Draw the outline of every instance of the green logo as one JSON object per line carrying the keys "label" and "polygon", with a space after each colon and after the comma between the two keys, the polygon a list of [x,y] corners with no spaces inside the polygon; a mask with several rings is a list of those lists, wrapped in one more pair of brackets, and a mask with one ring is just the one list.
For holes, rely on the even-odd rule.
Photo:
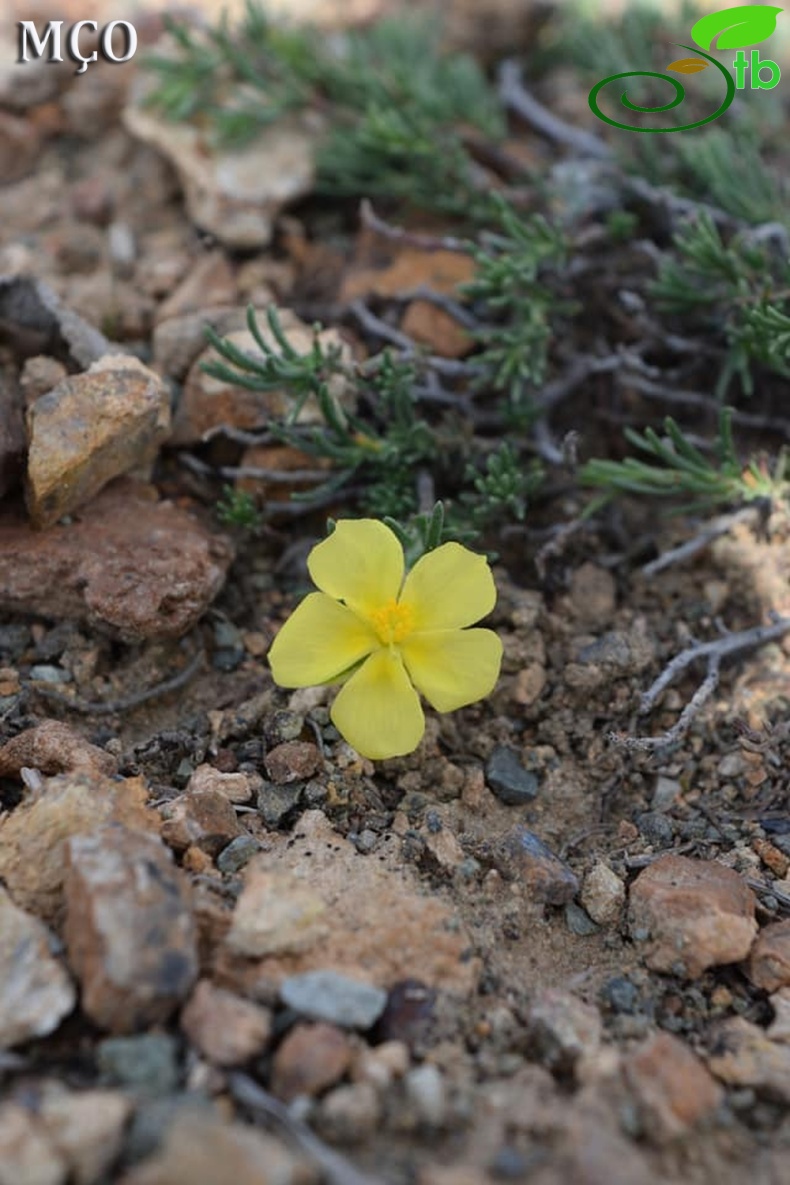
{"label": "green logo", "polygon": [[[603,113],[598,104],[599,92],[607,85],[618,80],[638,77],[663,79],[672,85],[674,96],[669,102],[655,106],[641,106],[631,102],[625,89],[620,96],[621,104],[633,113],[659,113],[675,109],[685,98],[685,90],[681,83],[667,74],[651,71],[627,71],[607,77],[596,84],[590,92],[588,101],[591,109],[597,117],[612,126],[629,131],[655,133],[687,131],[707,124],[721,116],[731,105],[737,91],[745,88],[748,69],[750,89],[774,89],[780,78],[781,70],[775,62],[760,58],[758,50],[752,49],[748,59],[742,47],[751,46],[766,40],[774,33],[781,8],[750,4],[730,8],[704,16],[694,24],[690,33],[696,46],[682,45],[695,56],[678,59],[669,64],[666,69],[681,74],[693,74],[713,66],[721,74],[727,90],[721,104],[713,114],[691,123],[664,128],[647,128],[617,121]],[[711,49],[717,37],[716,50],[738,49],[732,65],[734,75],[705,51]]]}

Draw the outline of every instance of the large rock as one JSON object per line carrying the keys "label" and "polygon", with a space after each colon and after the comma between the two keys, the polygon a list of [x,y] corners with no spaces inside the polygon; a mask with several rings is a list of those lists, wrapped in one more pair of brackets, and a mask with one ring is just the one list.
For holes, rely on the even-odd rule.
{"label": "large rock", "polygon": [[158,831],[159,818],[156,812],[146,807],[147,789],[141,778],[113,779],[81,771],[44,779],[41,788],[35,791],[13,811],[0,818],[0,876],[19,905],[56,928],[61,923],[64,909],[63,886],[65,871],[64,844],[70,836],[90,831],[105,822],[116,821],[144,831]]}
{"label": "large rock", "polygon": [[63,379],[52,391],[36,400],[26,413],[29,444],[27,479],[27,504],[34,525],[46,528],[88,501],[115,477],[151,464],[170,428],[169,394],[161,378],[130,355],[109,355],[96,362],[84,373]]}
{"label": "large rock", "polygon": [[6,891],[0,886],[0,1041],[0,1048],[7,1048],[30,1039],[46,1036],[57,1028],[62,1018],[73,1009],[76,999],[74,986],[62,965],[50,952],[51,935],[41,922],[15,905]]}
{"label": "large rock", "polygon": [[181,872],[175,867],[170,852],[159,839],[112,823],[85,835],[74,836],[66,843],[65,920],[64,935],[70,964],[81,985],[83,1010],[96,1024],[117,1034],[131,1033],[166,1020],[187,996],[198,974],[196,932],[186,883]]}
{"label": "large rock", "polygon": [[163,154],[175,168],[183,188],[189,217],[200,228],[211,233],[225,246],[235,250],[249,250],[265,247],[271,241],[274,219],[284,205],[308,194],[314,183],[317,134],[298,116],[284,118],[262,131],[251,144],[237,150],[208,148],[203,129],[185,122],[177,123],[132,103],[124,111],[124,123],[132,135]]}
{"label": "large rock", "polygon": [[56,720],[43,720],[38,724],[21,732],[0,747],[0,777],[17,776],[24,767],[36,769],[39,773],[49,775],[74,772],[83,772],[89,775],[112,775],[116,770],[116,760],[108,753],[89,742],[64,723]]}
{"label": "large rock", "polygon": [[233,554],[226,538],[210,533],[185,511],[167,502],[156,502],[154,490],[128,479],[120,479],[105,489],[68,524],[58,525],[45,532],[35,531],[12,510],[0,515],[0,612],[31,613],[55,620],[67,619],[82,620],[131,640],[181,636],[194,626],[221,588]]}
{"label": "large rock", "polygon": [[715,862],[668,855],[658,859],[639,874],[630,891],[629,916],[631,935],[637,941],[647,941],[645,961],[651,969],[692,979],[701,975],[707,968],[740,961],[747,956],[757,931],[754,894],[735,871]]}

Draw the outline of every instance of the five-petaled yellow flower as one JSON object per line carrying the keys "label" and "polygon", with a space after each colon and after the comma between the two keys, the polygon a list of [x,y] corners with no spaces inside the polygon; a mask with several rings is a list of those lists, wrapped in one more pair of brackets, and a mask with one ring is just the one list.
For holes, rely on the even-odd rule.
{"label": "five-petaled yellow flower", "polygon": [[499,672],[503,645],[491,629],[466,629],[494,609],[496,588],[486,559],[451,541],[423,555],[405,576],[404,554],[397,536],[379,520],[340,520],[331,535],[313,548],[308,558],[309,573],[320,592],[309,593],[278,633],[268,655],[275,682],[285,687],[304,687],[324,683],[343,683],[331,709],[332,722],[357,753],[376,760],[413,752],[424,734],[425,722],[418,692],[439,712],[451,711],[487,696],[494,688]]}

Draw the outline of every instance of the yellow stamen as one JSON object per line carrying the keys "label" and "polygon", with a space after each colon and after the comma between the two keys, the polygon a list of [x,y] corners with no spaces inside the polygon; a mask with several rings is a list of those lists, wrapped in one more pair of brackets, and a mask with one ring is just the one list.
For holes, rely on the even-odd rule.
{"label": "yellow stamen", "polygon": [[400,642],[411,633],[414,627],[414,612],[410,606],[400,604],[391,598],[383,607],[372,612],[369,618],[379,638],[384,645],[389,645]]}

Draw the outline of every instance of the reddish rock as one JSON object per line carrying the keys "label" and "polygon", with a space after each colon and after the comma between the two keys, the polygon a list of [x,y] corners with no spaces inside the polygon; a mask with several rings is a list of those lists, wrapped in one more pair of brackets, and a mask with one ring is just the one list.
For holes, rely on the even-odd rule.
{"label": "reddish rock", "polygon": [[761,930],[752,948],[747,967],[747,976],[755,986],[769,992],[773,992],[790,984],[790,919],[770,924]]}
{"label": "reddish rock", "polygon": [[106,822],[116,821],[141,831],[158,832],[160,822],[158,814],[145,806],[149,794],[142,778],[114,779],[78,772],[45,779],[42,786],[31,794],[12,812],[0,818],[0,875],[19,906],[59,929],[64,908],[63,887],[65,872],[64,842],[71,836],[87,832]]}
{"label": "reddish rock", "polygon": [[658,859],[640,873],[630,890],[629,917],[631,935],[636,941],[647,942],[645,961],[653,970],[697,978],[709,967],[740,961],[747,956],[757,930],[754,895],[736,872],[714,861],[696,860],[681,856],[668,855]]}
{"label": "reddish rock", "polygon": [[625,1081],[640,1110],[646,1134],[657,1143],[663,1143],[683,1135],[694,1125],[712,1113],[722,1101],[723,1092],[699,1058],[676,1037],[666,1032],[659,1032],[627,1058],[622,1067]]}
{"label": "reddish rock", "polygon": [[38,724],[20,733],[0,747],[0,776],[17,776],[23,767],[32,768],[45,775],[74,772],[80,772],[98,776],[114,774],[117,764],[112,756],[89,742],[64,723],[54,720],[45,720]]}
{"label": "reddish rock", "polygon": [[208,1061],[221,1066],[238,1066],[263,1052],[271,1032],[271,1013],[265,1008],[221,988],[204,979],[199,982],[181,1014],[181,1027],[190,1041]]}
{"label": "reddish rock", "polygon": [[280,1044],[274,1058],[272,1070],[272,1092],[287,1103],[299,1095],[316,1096],[337,1083],[350,1068],[353,1052],[349,1038],[341,1029],[326,1023],[297,1023]]}
{"label": "reddish rock", "polygon": [[450,358],[462,358],[471,352],[475,343],[469,332],[461,326],[457,320],[446,311],[428,300],[416,299],[409,303],[405,311],[400,327],[403,332],[439,356]]}
{"label": "reddish rock", "polygon": [[503,879],[518,884],[529,898],[536,902],[554,905],[562,905],[573,899],[579,890],[579,882],[572,870],[534,833],[521,825],[516,825],[490,845],[490,857]]}
{"label": "reddish rock", "polygon": [[183,794],[165,804],[160,810],[164,821],[161,830],[162,839],[176,851],[180,852],[193,845],[212,857],[217,855],[227,844],[240,835],[244,834],[244,828],[239,824],[232,803],[217,790],[205,789]]}
{"label": "reddish rock", "polygon": [[272,781],[279,784],[308,779],[315,774],[321,763],[321,753],[313,742],[287,741],[276,746],[267,754],[264,761],[266,772]]}
{"label": "reddish rock", "polygon": [[40,528],[50,526],[85,503],[114,478],[152,463],[170,428],[170,403],[168,391],[161,378],[131,355],[108,355],[95,362],[85,373],[67,377],[50,392],[38,398],[27,410],[27,428],[29,443],[27,473],[27,505],[34,525]]}
{"label": "reddish rock", "polygon": [[153,489],[123,478],[106,488],[68,524],[37,532],[12,511],[0,515],[0,612],[23,612],[57,620],[70,619],[85,621],[132,640],[181,636],[194,626],[221,588],[232,557],[229,541],[210,533],[183,510],[167,502],[157,502]]}
{"label": "reddish rock", "polygon": [[86,835],[73,836],[66,844],[65,919],[64,933],[69,963],[80,983],[82,1009],[96,1024],[117,1034],[131,1033],[166,1020],[185,999],[197,975],[196,933],[186,882],[174,865],[170,853],[158,838],[117,825],[105,825]]}
{"label": "reddish rock", "polygon": [[38,919],[18,908],[4,889],[0,887],[0,1042],[0,1049],[8,1048],[30,1039],[46,1036],[57,1028],[62,1018],[72,1010],[76,1001],[75,989],[63,966],[51,953],[52,935]]}

